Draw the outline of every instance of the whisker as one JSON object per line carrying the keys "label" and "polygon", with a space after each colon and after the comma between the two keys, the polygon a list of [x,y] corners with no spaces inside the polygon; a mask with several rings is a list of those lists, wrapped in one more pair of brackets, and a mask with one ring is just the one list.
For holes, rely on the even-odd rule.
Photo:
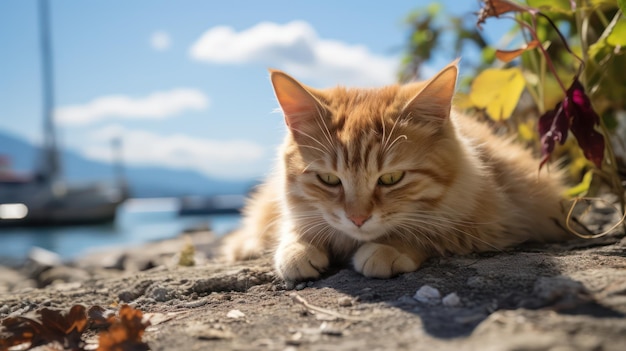
{"label": "whisker", "polygon": [[295,128],[293,130],[305,136],[314,141],[322,147],[325,151],[325,153],[330,154],[331,152],[326,145],[321,142],[316,138],[312,136],[307,133]]}
{"label": "whisker", "polygon": [[[439,213],[435,213],[431,211],[415,210],[409,214],[412,215],[422,216],[431,220],[446,221],[450,223],[472,225],[477,225],[492,224],[497,222],[495,221],[480,221],[482,222],[457,219],[454,219]],[[448,209],[451,213],[455,209],[448,207],[450,206],[446,206],[442,209]]]}
{"label": "whisker", "polygon": [[399,227],[407,231],[404,235],[408,237],[412,237],[414,242],[422,243],[422,239],[426,239],[430,244],[432,248],[437,249],[441,245],[437,245],[429,235],[425,233],[421,230],[415,230],[417,229],[407,224],[400,224]]}
{"label": "whisker", "polygon": [[334,144],[332,140],[332,136],[328,127],[322,111],[321,111],[320,107],[316,105],[318,120],[318,126],[322,129],[319,123],[319,120],[321,120],[323,127],[324,125],[323,133],[331,148],[334,149]]}
{"label": "whisker", "polygon": [[327,151],[317,147],[309,145],[298,145],[301,147],[313,149],[318,151],[324,154],[328,153],[327,152]]}
{"label": "whisker", "polygon": [[388,144],[392,137],[395,129],[400,119],[398,117],[394,122],[394,123],[390,132],[386,140],[383,140],[384,142],[383,146],[382,151],[383,154],[389,151],[389,149]]}
{"label": "whisker", "polygon": [[[442,229],[457,233],[463,235],[468,236],[477,241],[498,251],[502,251],[502,249],[492,244],[476,235],[471,234],[471,233],[456,226],[445,226],[445,223],[437,223],[427,222],[421,219],[415,218],[404,218],[405,221],[424,225],[428,227],[433,227],[437,229]],[[447,238],[447,239],[452,242],[450,238],[448,238],[444,235],[443,236],[441,236]]]}
{"label": "whisker", "polygon": [[388,151],[392,150],[394,145],[399,141],[399,140],[404,139],[405,141],[409,139],[408,138],[406,135],[401,135],[394,139],[391,143],[388,148]]}

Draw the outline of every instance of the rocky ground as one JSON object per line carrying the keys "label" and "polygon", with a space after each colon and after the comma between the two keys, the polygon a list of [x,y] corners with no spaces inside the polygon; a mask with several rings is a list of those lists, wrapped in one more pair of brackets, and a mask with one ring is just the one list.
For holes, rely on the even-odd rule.
{"label": "rocky ground", "polygon": [[[618,231],[611,236],[591,240],[581,239],[562,244],[523,247],[512,251],[429,260],[419,271],[388,280],[366,279],[348,268],[339,268],[317,281],[303,283],[290,290],[274,275],[269,258],[232,265],[226,265],[209,259],[217,240],[206,231],[138,248],[93,254],[70,263],[62,263],[41,253],[21,268],[0,267],[0,317],[28,315],[43,306],[67,310],[74,304],[95,305],[111,308],[126,303],[145,312],[151,323],[143,337],[152,350],[557,350],[626,350],[626,236]],[[190,240],[195,246],[196,266],[184,267],[178,265],[180,253]]]}

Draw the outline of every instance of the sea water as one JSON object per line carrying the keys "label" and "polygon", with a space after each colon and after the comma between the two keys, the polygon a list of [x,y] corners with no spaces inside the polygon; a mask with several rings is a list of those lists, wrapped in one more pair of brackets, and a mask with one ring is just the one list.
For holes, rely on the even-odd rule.
{"label": "sea water", "polygon": [[101,225],[29,228],[0,228],[0,260],[18,261],[26,258],[33,247],[39,247],[57,253],[62,259],[67,260],[77,257],[90,251],[118,247],[137,246],[147,242],[175,237],[183,231],[209,227],[216,235],[222,235],[238,227],[240,215],[233,215],[179,216],[177,212],[178,208],[178,198],[160,198],[158,199],[129,199],[118,208],[117,218],[113,223]]}

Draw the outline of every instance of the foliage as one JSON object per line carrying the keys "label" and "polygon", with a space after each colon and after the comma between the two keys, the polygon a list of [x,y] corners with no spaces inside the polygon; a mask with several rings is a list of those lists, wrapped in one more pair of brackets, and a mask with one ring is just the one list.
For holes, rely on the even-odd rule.
{"label": "foliage", "polygon": [[469,98],[473,105],[478,108],[485,109],[488,115],[496,121],[501,121],[509,118],[512,114],[519,100],[525,84],[522,72],[518,67],[504,69],[490,68],[484,70],[476,77],[472,83]]}
{"label": "foliage", "polygon": [[[479,51],[490,50],[483,36],[475,26],[475,18],[472,14],[462,17],[446,17],[440,4],[434,2],[426,7],[415,10],[408,15],[405,21],[410,28],[410,33],[403,61],[403,68],[399,75],[399,81],[406,82],[418,78],[424,65],[434,58],[434,52],[445,52],[447,56],[454,58],[459,57],[462,51],[469,47]],[[484,58],[474,64],[484,68],[493,61],[493,55],[486,55],[492,58]],[[478,68],[465,60],[461,63],[467,70],[474,71]],[[453,32],[454,36],[450,37]]]}
{"label": "foliage", "polygon": [[27,349],[37,348],[45,345],[47,350],[73,350],[78,351],[91,349],[85,340],[88,330],[102,330],[99,335],[97,351],[149,350],[148,345],[141,340],[146,327],[150,325],[150,321],[144,321],[142,312],[124,304],[116,315],[114,311],[109,311],[99,306],[93,306],[87,310],[83,305],[73,305],[67,314],[61,311],[44,308],[37,311],[39,318],[33,318],[22,316],[8,317],[0,320],[0,350],[7,350],[15,346],[22,346],[27,345]]}
{"label": "foliage", "polygon": [[[441,20],[442,12],[422,11],[421,17],[413,13],[408,19],[413,31],[426,30],[435,33],[431,38],[438,39],[444,30],[458,31],[454,47],[461,47],[470,40],[481,50],[481,62],[473,63],[470,69],[471,82],[462,82],[460,98],[456,105],[476,111],[496,125],[518,135],[520,139],[533,145],[542,155],[542,166],[552,158],[566,161],[570,171],[581,183],[569,190],[568,194],[573,196],[593,194],[601,184],[606,184],[621,200],[623,209],[624,189],[620,175],[620,161],[623,156],[615,153],[614,146],[624,142],[616,132],[625,121],[620,121],[620,115],[626,115],[626,47],[626,0],[528,0],[524,2],[509,0],[485,0],[475,18],[476,28],[472,29],[462,20]],[[508,20],[513,26],[502,38],[495,49],[488,44],[481,27],[485,21]],[[424,55],[414,48],[422,43],[413,39],[419,36],[412,33],[404,62],[419,62],[423,65],[433,52]],[[426,49],[436,49],[443,44],[430,42]],[[462,23],[460,27],[447,27],[440,23]],[[409,70],[414,69],[414,64],[404,67]]]}

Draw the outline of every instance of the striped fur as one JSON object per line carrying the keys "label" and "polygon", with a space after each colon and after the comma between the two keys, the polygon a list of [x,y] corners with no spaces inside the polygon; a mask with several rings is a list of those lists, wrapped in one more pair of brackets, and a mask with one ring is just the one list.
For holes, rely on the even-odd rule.
{"label": "striped fur", "polygon": [[[563,216],[560,204],[563,185],[559,173],[538,172],[538,163],[529,152],[511,141],[493,135],[488,127],[469,117],[456,113],[451,107],[458,68],[454,62],[429,81],[371,89],[348,89],[340,87],[322,90],[306,87],[282,72],[272,70],[271,77],[275,92],[284,114],[288,132],[280,154],[282,160],[273,175],[257,191],[247,205],[242,229],[228,237],[223,248],[224,254],[230,261],[256,257],[267,251],[273,252],[278,275],[289,281],[316,278],[333,263],[351,261],[355,269],[367,276],[385,278],[417,269],[424,260],[435,255],[456,254],[504,249],[529,240],[552,241],[567,238],[562,228]],[[379,184],[380,176],[392,172],[404,172],[399,182],[392,185]],[[319,175],[336,175],[342,184],[332,186],[321,181]]]}

